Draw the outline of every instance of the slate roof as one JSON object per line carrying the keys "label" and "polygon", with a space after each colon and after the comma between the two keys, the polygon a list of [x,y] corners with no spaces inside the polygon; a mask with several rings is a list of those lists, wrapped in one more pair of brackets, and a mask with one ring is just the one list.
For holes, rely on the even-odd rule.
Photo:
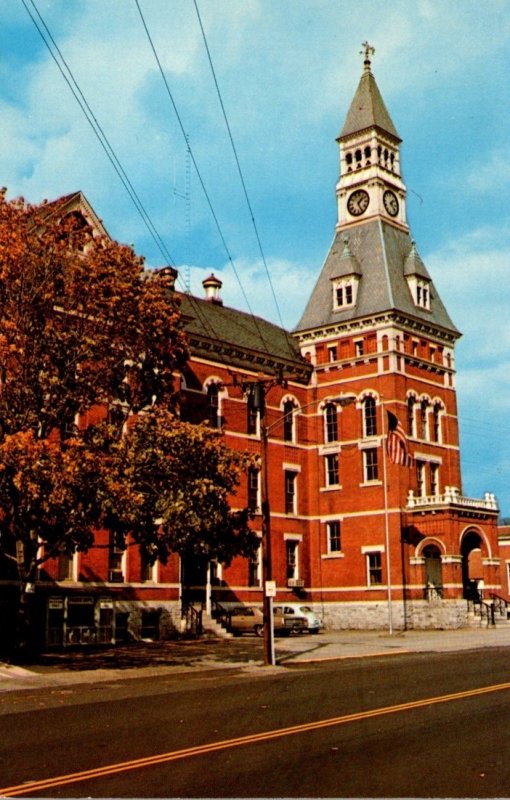
{"label": "slate roof", "polygon": [[374,77],[370,69],[366,68],[362,75],[356,92],[350,107],[343,127],[338,139],[344,138],[368,128],[376,127],[388,133],[398,141],[401,141],[380,93]]}
{"label": "slate roof", "polygon": [[335,324],[389,311],[397,311],[440,327],[455,335],[460,335],[449,316],[431,280],[430,285],[430,311],[415,305],[406,277],[412,260],[414,274],[418,273],[425,278],[430,278],[409,234],[378,218],[350,230],[348,234],[348,248],[362,270],[355,305],[342,310],[333,310],[332,279],[348,274],[346,267],[352,274],[352,268],[345,256],[345,246],[346,230],[338,231],[301,319],[295,330],[302,331]]}
{"label": "slate roof", "polygon": [[253,369],[277,374],[278,370],[307,379],[312,367],[300,354],[297,343],[291,333],[280,327],[259,317],[213,302],[182,293],[175,293],[181,302],[181,312],[183,317],[184,329],[188,337],[191,351],[194,355],[215,356],[220,362],[223,358],[227,365]]}

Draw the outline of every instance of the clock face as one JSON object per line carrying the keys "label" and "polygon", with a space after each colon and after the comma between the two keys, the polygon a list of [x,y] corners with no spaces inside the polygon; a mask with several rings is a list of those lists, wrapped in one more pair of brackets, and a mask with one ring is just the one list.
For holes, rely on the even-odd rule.
{"label": "clock face", "polygon": [[360,189],[353,192],[348,199],[347,204],[347,209],[352,216],[359,216],[365,212],[369,204],[369,194],[364,190]]}
{"label": "clock face", "polygon": [[384,205],[387,212],[390,216],[395,217],[397,216],[399,209],[399,205],[398,200],[394,192],[388,190],[384,192],[383,199]]}

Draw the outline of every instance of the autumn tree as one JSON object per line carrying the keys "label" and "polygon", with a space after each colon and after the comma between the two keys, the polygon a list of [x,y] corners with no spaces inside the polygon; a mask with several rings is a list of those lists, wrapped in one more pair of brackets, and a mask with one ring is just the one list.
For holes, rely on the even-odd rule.
{"label": "autumn tree", "polygon": [[[101,464],[104,471],[102,506],[105,524],[112,529],[126,534],[141,547],[146,560],[153,562],[157,559],[165,563],[171,552],[207,560],[215,558],[228,564],[234,555],[252,555],[255,540],[248,526],[248,510],[231,511],[230,500],[239,483],[239,476],[252,462],[253,458],[224,446],[221,433],[206,426],[180,422],[167,409],[155,406],[135,419],[123,436],[114,440],[109,446],[102,445],[101,450],[108,453]],[[99,426],[88,431],[89,436],[100,437],[104,431]]]}
{"label": "autumn tree", "polygon": [[[209,546],[221,551],[220,524],[200,527],[186,515],[176,484],[165,492],[165,475],[174,482],[187,479],[185,470],[179,471],[178,461],[200,464],[195,473],[199,481],[201,467],[205,468],[201,510],[217,523],[224,521],[228,538],[236,523],[229,513],[226,497],[236,482],[226,474],[242,465],[224,453],[212,469],[210,465],[220,444],[204,432],[193,434],[169,412],[175,407],[174,374],[187,357],[177,301],[159,274],[144,271],[143,260],[128,247],[96,234],[80,213],[63,216],[57,204],[29,205],[22,201],[7,202],[4,190],[0,195],[0,556],[16,566],[19,579],[22,617],[27,606],[26,589],[34,583],[40,564],[57,554],[87,549],[93,542],[93,526],[115,524],[123,534],[131,533],[142,547],[161,556],[183,543],[171,533],[172,520],[180,522],[188,547],[194,537],[209,536]],[[172,453],[173,473],[152,449],[180,435],[179,446]],[[166,499],[165,505],[143,489],[154,484]],[[155,540],[154,520],[159,516],[166,521]],[[188,499],[198,490],[190,486],[181,490]],[[229,544],[243,548],[242,536]],[[158,415],[151,408],[165,409]]]}

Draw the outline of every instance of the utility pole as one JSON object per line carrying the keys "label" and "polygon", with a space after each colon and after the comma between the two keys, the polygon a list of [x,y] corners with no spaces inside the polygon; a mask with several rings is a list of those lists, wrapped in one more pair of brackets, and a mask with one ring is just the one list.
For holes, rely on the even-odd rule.
{"label": "utility pole", "polygon": [[274,589],[272,582],[271,533],[271,523],[269,497],[268,458],[268,428],[266,421],[265,397],[268,390],[275,384],[275,379],[268,380],[260,379],[246,387],[249,391],[248,402],[252,410],[258,412],[260,425],[261,445],[261,500],[262,522],[262,539],[261,544],[262,560],[263,608],[264,630],[264,664],[271,666],[275,666],[274,629],[273,604]]}

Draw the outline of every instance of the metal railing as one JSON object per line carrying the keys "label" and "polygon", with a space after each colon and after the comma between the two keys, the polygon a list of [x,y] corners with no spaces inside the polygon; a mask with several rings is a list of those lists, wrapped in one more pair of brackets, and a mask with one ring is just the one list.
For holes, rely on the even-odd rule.
{"label": "metal railing", "polygon": [[226,628],[228,630],[230,630],[231,624],[231,611],[228,610],[217,601],[212,598],[211,601],[211,610],[213,618]]}
{"label": "metal railing", "polygon": [[197,608],[191,603],[182,600],[182,607],[181,616],[185,619],[186,627],[186,631],[194,635],[199,636],[203,633],[202,614],[202,608]]}
{"label": "metal railing", "polygon": [[495,607],[495,611],[499,613],[504,619],[509,619],[510,615],[510,604],[508,600],[499,595],[495,593],[490,593],[490,597]]}
{"label": "metal railing", "polygon": [[486,601],[482,597],[478,592],[478,596],[474,595],[467,598],[468,606],[468,610],[472,610],[475,616],[479,616],[480,620],[480,626],[486,621],[486,627],[495,626],[495,607],[492,600]]}

